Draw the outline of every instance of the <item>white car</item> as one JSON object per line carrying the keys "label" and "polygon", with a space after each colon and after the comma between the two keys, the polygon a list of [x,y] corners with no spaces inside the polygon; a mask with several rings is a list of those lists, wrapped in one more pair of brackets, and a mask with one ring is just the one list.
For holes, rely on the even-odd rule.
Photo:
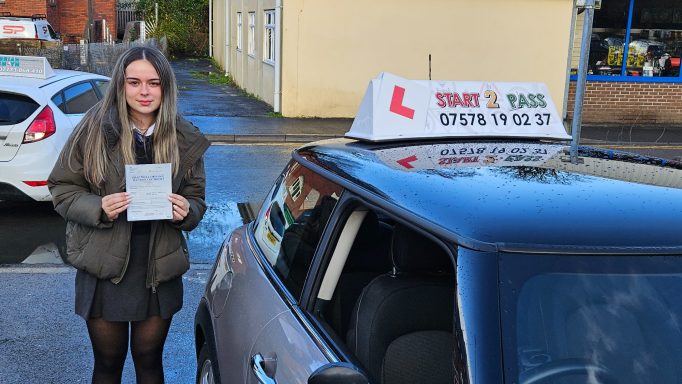
{"label": "white car", "polygon": [[81,120],[85,112],[102,98],[109,83],[109,78],[101,75],[77,71],[51,69],[45,58],[0,55],[0,200],[13,201],[50,201],[51,197],[47,187],[47,179],[58,157],[61,150],[76,124]]}

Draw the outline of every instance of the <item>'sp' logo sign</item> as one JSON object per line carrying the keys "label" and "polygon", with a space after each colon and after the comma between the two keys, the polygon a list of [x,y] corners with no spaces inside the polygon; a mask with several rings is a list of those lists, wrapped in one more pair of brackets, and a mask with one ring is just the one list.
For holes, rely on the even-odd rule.
{"label": "'sp' logo sign", "polygon": [[414,117],[415,110],[407,107],[403,105],[403,103],[405,92],[405,88],[396,85],[394,88],[389,110],[392,112],[405,117],[409,119],[413,119]]}
{"label": "'sp' logo sign", "polygon": [[3,34],[17,34],[25,31],[25,27],[24,26],[10,25],[7,25],[3,26]]}

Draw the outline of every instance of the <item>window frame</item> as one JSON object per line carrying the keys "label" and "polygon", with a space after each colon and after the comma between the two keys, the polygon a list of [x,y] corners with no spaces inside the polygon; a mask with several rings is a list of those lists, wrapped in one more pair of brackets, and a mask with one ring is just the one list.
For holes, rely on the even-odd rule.
{"label": "window frame", "polygon": [[248,29],[247,54],[250,56],[255,57],[255,38],[256,12],[248,12]]}
{"label": "window frame", "polygon": [[276,23],[275,16],[275,9],[264,10],[264,22],[263,29],[264,33],[263,38],[263,62],[273,65],[275,64],[275,57],[276,31],[275,27]]}
{"label": "window frame", "polygon": [[236,50],[241,52],[243,49],[243,42],[242,44],[243,36],[243,16],[242,12],[237,12],[236,35]]}
{"label": "window frame", "polygon": [[[682,69],[677,77],[643,76],[627,76],[627,60],[623,59],[621,66],[621,75],[592,75],[588,74],[586,78],[587,81],[601,82],[618,82],[641,83],[682,83]],[[627,21],[623,51],[623,58],[627,58],[629,49],[633,20],[633,15],[635,11],[635,1],[645,1],[643,0],[630,0],[627,17]],[[579,75],[575,74],[570,74],[570,81],[577,81]]]}

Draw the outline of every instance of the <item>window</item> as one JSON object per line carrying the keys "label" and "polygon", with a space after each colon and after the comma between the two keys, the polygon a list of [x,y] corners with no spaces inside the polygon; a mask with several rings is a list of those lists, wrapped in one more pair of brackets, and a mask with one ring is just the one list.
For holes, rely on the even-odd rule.
{"label": "window", "polygon": [[268,262],[293,296],[298,300],[315,252],[323,231],[341,193],[342,188],[330,182],[294,161],[283,173],[260,212],[255,225],[255,239]]}
{"label": "window", "polygon": [[589,367],[604,367],[609,378],[598,382],[641,383],[662,383],[679,381],[678,358],[682,337],[677,320],[682,314],[682,306],[677,294],[682,287],[682,258],[678,256],[539,255],[508,254],[500,253],[499,271],[501,315],[506,382],[519,382],[519,377],[526,377],[529,382],[535,382],[528,373],[548,372],[569,361],[580,362],[575,372],[583,372],[573,379],[564,381],[555,374],[556,382],[589,382]]}
{"label": "window", "polygon": [[[601,80],[646,81],[655,82],[682,82],[680,71],[680,57],[682,57],[682,3],[678,0],[607,0],[602,3],[602,9],[595,10],[588,62],[588,79]],[[576,35],[574,47],[572,68],[575,74],[577,72],[583,19],[580,15],[576,24]]]}
{"label": "window", "polygon": [[7,125],[14,125],[26,120],[28,118],[41,106],[28,96],[4,92],[0,92],[0,126]]}
{"label": "window", "polygon": [[99,92],[102,97],[103,98],[106,93],[110,83],[109,81],[99,80],[94,80],[95,84]]}
{"label": "window", "polygon": [[275,10],[267,10],[264,14],[265,18],[264,33],[263,57],[265,62],[274,63],[275,57]]}
{"label": "window", "polygon": [[53,102],[57,105],[60,110],[67,114],[82,114],[86,112],[95,104],[99,101],[95,90],[90,82],[83,82],[67,88],[63,91],[63,96],[61,93],[56,95],[52,98]]}
{"label": "window", "polygon": [[324,274],[314,274],[321,278],[319,291],[308,315],[321,332],[325,333],[349,354],[353,355],[368,374],[372,382],[399,383],[405,366],[419,372],[421,383],[454,383],[454,366],[464,367],[463,359],[453,363],[456,355],[453,346],[458,345],[453,327],[455,315],[455,272],[449,250],[434,240],[435,236],[414,229],[392,218],[389,214],[351,203],[347,214],[334,215],[346,221],[333,226],[339,230],[333,252],[324,252],[331,260],[319,263],[327,268]]}
{"label": "window", "polygon": [[255,12],[249,12],[249,20],[248,43],[248,54],[251,55],[255,55]]}
{"label": "window", "polygon": [[237,40],[236,44],[237,50],[241,51],[242,49],[242,27],[243,25],[242,14],[241,12],[237,12],[237,31],[236,35]]}
{"label": "window", "polygon": [[48,32],[52,39],[58,40],[59,38],[58,34],[55,32],[51,26],[51,25],[48,24],[47,26]]}

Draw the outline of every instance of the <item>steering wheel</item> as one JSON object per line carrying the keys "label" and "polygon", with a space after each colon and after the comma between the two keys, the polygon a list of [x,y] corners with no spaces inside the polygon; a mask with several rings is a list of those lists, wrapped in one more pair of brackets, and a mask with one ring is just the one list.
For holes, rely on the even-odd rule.
{"label": "steering wheel", "polygon": [[520,374],[519,384],[537,384],[546,383],[548,380],[571,375],[594,375],[601,384],[618,384],[618,380],[609,370],[602,366],[595,364],[590,360],[578,358],[570,358],[549,362],[530,369]]}

